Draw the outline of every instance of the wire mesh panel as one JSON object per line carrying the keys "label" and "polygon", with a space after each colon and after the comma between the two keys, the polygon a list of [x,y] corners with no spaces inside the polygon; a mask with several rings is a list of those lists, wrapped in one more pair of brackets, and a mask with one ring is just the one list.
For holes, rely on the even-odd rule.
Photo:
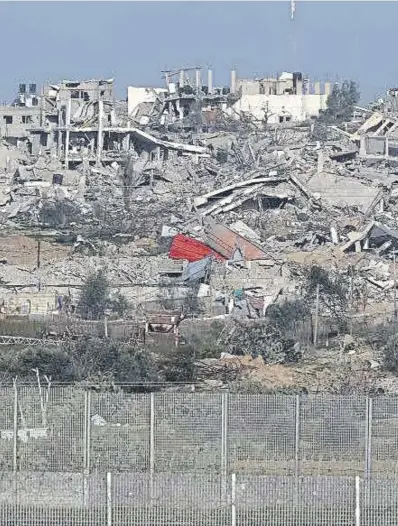
{"label": "wire mesh panel", "polygon": [[84,522],[79,523],[79,526],[99,526],[108,524],[108,515],[111,502],[108,498],[107,475],[106,473],[96,473],[84,477],[84,507],[80,510],[84,518]]}
{"label": "wire mesh panel", "polygon": [[92,393],[90,408],[90,466],[91,470],[108,471],[123,471],[140,472],[149,470],[150,426],[150,399],[149,395],[119,393]]}
{"label": "wire mesh panel", "polygon": [[105,496],[102,497],[100,506],[90,506],[85,503],[85,484],[83,475],[77,473],[73,474],[49,472],[45,473],[18,473],[14,484],[10,484],[9,493],[13,495],[6,501],[4,497],[4,488],[2,487],[2,498],[0,502],[0,524],[18,524],[18,526],[55,526],[59,525],[66,526],[97,526],[101,524],[106,524]]}
{"label": "wire mesh panel", "polygon": [[[84,503],[84,493],[83,478],[82,474],[78,473],[30,472],[22,472],[17,474],[16,481],[16,503],[20,506],[47,507],[81,507]],[[10,489],[14,488],[11,484]]]}
{"label": "wire mesh panel", "polygon": [[45,409],[43,409],[44,401],[43,394],[40,396],[40,389],[33,387],[19,387],[17,390],[17,415],[18,419],[17,426],[18,427],[17,434],[18,439],[17,446],[18,470],[44,470],[48,462],[52,444],[50,434],[47,426],[43,420]]}
{"label": "wire mesh panel", "polygon": [[19,470],[81,472],[83,468],[84,444],[84,390],[67,387],[58,387],[46,388],[44,385],[42,389],[27,387],[18,389],[18,458]]}
{"label": "wire mesh panel", "polygon": [[319,476],[315,477],[236,475],[231,475],[226,486],[221,475],[211,474],[163,473],[157,474],[131,473],[99,473],[87,476],[63,473],[33,473],[3,474],[0,478],[0,524],[24,526],[181,526],[186,524],[208,526],[395,526],[398,522],[398,481],[389,479],[375,479],[371,481],[361,481],[358,487],[354,477]]}
{"label": "wire mesh panel", "polygon": [[145,526],[149,524],[168,525],[198,524],[220,526],[231,526],[231,508],[226,501],[222,501],[222,494],[221,477],[217,475],[201,474],[163,474],[153,476],[141,474],[137,476],[132,474],[119,474],[112,477],[112,524],[119,526],[130,525]]}
{"label": "wire mesh panel", "polygon": [[14,390],[9,388],[1,388],[0,391],[0,470],[13,470],[14,444]]}
{"label": "wire mesh panel", "polygon": [[298,525],[306,525],[311,524],[311,526],[320,525],[351,525],[355,524],[355,479],[352,477],[307,477],[299,479],[299,491],[298,495],[299,509],[299,520],[295,523]]}
{"label": "wire mesh panel", "polygon": [[360,496],[361,526],[396,526],[398,523],[398,484],[397,480],[385,479],[377,479],[361,482]]}
{"label": "wire mesh panel", "polygon": [[328,525],[353,526],[355,516],[355,491],[354,479],[348,478],[324,477],[269,477],[237,476],[235,493],[237,516],[237,525],[260,526],[265,524],[275,526],[309,526]]}
{"label": "wire mesh panel", "polygon": [[379,397],[372,400],[371,437],[370,443],[372,463],[371,468],[373,474],[381,473],[387,473],[391,475],[398,475],[398,397]]}
{"label": "wire mesh panel", "polygon": [[295,479],[291,477],[247,476],[238,475],[236,480],[235,499],[232,496],[231,501],[235,500],[236,504],[237,525],[241,526],[246,525],[250,526],[275,525],[283,525],[288,524],[294,514],[295,483]]}
{"label": "wire mesh panel", "polygon": [[227,428],[228,444],[227,451],[229,472],[237,472],[275,474],[288,474],[294,472],[295,464],[296,420],[296,398],[291,396],[237,395],[228,395],[228,423]]}
{"label": "wire mesh panel", "polygon": [[367,425],[367,413],[366,398],[340,397],[325,397],[316,396],[300,398],[300,441],[299,445],[300,459],[300,475],[353,475],[362,474],[365,466],[365,456]]}
{"label": "wire mesh panel", "polygon": [[155,427],[154,448],[155,470],[159,472],[213,471],[220,472],[221,460],[222,424],[221,411],[221,394],[189,394],[175,393],[155,395],[155,416],[154,423]]}

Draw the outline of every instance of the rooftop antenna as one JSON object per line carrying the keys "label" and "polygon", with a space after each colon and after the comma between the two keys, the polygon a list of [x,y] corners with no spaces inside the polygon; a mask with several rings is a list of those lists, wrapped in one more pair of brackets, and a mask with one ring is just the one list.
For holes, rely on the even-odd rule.
{"label": "rooftop antenna", "polygon": [[294,20],[294,16],[296,9],[296,4],[295,0],[291,0],[290,5],[291,3],[291,20]]}

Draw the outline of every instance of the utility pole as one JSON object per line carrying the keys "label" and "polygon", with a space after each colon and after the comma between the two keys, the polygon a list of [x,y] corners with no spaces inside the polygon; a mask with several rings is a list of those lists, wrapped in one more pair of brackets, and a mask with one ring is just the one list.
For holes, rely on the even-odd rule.
{"label": "utility pole", "polygon": [[393,255],[393,271],[394,291],[394,319],[397,320],[397,299],[396,284],[397,286],[396,279],[396,253],[394,250]]}
{"label": "utility pole", "polygon": [[320,287],[318,283],[316,290],[316,296],[315,315],[314,331],[313,340],[313,344],[316,345],[317,341],[318,326],[319,308],[319,301]]}
{"label": "utility pole", "polygon": [[40,268],[41,258],[41,243],[39,240],[37,243],[37,268]]}

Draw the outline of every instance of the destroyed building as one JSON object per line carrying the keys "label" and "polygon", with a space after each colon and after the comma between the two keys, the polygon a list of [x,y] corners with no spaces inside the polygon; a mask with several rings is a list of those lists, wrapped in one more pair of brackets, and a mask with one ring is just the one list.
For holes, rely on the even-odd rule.
{"label": "destroyed building", "polygon": [[[233,111],[245,97],[276,98],[283,101],[316,96],[321,110],[325,93],[296,73],[246,83],[233,72],[230,86],[216,87],[211,69],[204,80],[200,67],[164,72],[164,88],[128,88],[127,101],[115,101],[112,79],[75,82],[65,81],[24,96],[1,111],[31,111],[37,120],[26,124],[20,140],[17,131],[2,132],[0,152],[0,227],[4,232],[0,255],[3,281],[0,285],[2,316],[49,317],[53,320],[73,317],[87,275],[105,267],[113,295],[121,294],[130,302],[127,317],[138,333],[155,338],[165,333],[173,343],[180,337],[180,316],[185,327],[196,319],[208,324],[213,320],[266,320],[270,307],[301,298],[308,269],[315,266],[349,281],[351,289],[346,318],[377,321],[377,315],[390,316],[394,299],[394,255],[396,250],[398,178],[394,161],[394,134],[397,113],[392,103],[376,108],[355,108],[355,118],[341,125],[327,124],[324,137],[316,136],[318,123],[309,112],[292,113],[292,119],[265,119],[252,112]],[[326,335],[336,330],[326,304],[318,314],[319,331]],[[378,150],[377,141],[385,141]]]}
{"label": "destroyed building", "polygon": [[320,111],[326,109],[326,103],[332,87],[329,82],[325,82],[323,87],[319,81],[314,82],[307,78],[300,72],[289,73],[285,72],[276,78],[248,79],[240,79],[236,77],[236,73],[234,70],[231,74],[231,83],[234,87],[234,91],[240,92],[239,100],[234,104],[234,110],[240,113],[248,113],[260,120],[266,118],[270,124],[293,121],[301,122],[318,116]]}
{"label": "destroyed building", "polygon": [[[240,79],[235,69],[231,71],[230,86],[215,87],[213,83],[213,70],[208,69],[206,82],[202,77],[202,71],[199,67],[165,72],[165,88],[128,87],[128,103],[129,115],[133,116],[143,125],[154,121],[155,115],[159,115],[153,108],[162,107],[160,114],[162,124],[167,123],[171,124],[177,121],[186,129],[208,124],[210,127],[217,118],[217,111],[226,114],[233,118],[238,119],[245,115],[260,121],[266,120],[271,124],[293,121],[301,122],[318,116],[320,111],[326,109],[326,103],[331,87],[329,82],[325,82],[323,88],[320,81],[313,82],[301,73],[282,73],[278,78],[250,79]],[[192,71],[196,72],[193,79],[188,74]]]}
{"label": "destroyed building", "polygon": [[36,84],[20,84],[17,97],[12,104],[6,104],[0,105],[0,137],[4,138],[11,144],[19,148],[24,149],[31,155],[34,151],[33,141],[31,139],[32,130],[37,127],[41,126],[42,120],[42,110],[40,106],[40,97],[37,93],[37,89]]}

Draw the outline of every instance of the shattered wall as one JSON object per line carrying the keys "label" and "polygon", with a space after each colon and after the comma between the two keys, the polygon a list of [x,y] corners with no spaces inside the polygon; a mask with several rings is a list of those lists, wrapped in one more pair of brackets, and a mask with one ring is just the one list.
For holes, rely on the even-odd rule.
{"label": "shattered wall", "polygon": [[386,151],[386,141],[385,137],[367,137],[366,144],[366,150],[368,154],[377,155],[385,155]]}
{"label": "shattered wall", "polygon": [[8,105],[2,105],[0,108],[0,137],[9,138],[7,137],[21,138],[28,137],[30,133],[30,128],[37,127],[41,125],[41,110],[37,107],[20,107]]}
{"label": "shattered wall", "polygon": [[320,110],[326,109],[327,95],[262,95],[243,95],[233,106],[233,111],[239,114],[245,112],[250,114],[257,119],[263,120],[266,113],[268,114],[268,122],[271,124],[279,123],[279,118],[287,115],[294,121],[303,121],[310,117],[317,116]]}
{"label": "shattered wall", "polygon": [[168,91],[163,88],[132,87],[130,85],[127,89],[128,111],[128,115],[132,115],[141,103],[147,102],[148,103],[154,103],[156,99],[156,94],[165,93]]}
{"label": "shattered wall", "polygon": [[2,294],[0,298],[1,309],[4,314],[13,315],[11,314],[32,315],[36,315],[43,316],[52,312],[56,309],[56,295],[52,293],[24,293],[14,293]]}

